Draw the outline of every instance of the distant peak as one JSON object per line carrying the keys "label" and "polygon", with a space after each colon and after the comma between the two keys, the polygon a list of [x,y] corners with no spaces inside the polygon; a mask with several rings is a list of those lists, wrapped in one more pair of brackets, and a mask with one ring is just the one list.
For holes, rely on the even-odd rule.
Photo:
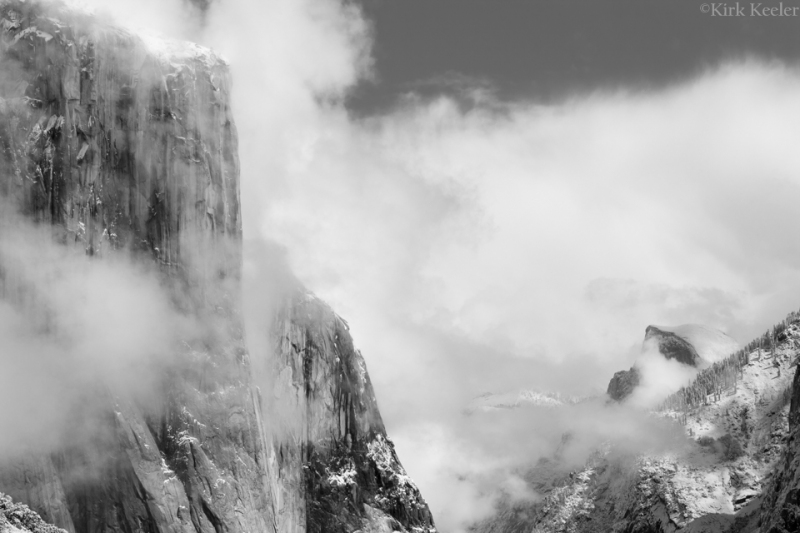
{"label": "distant peak", "polygon": [[[740,348],[739,343],[724,332],[715,328],[698,324],[685,324],[677,326],[667,326],[651,325],[647,326],[645,336],[645,343],[650,339],[657,339],[659,343],[659,350],[668,359],[675,359],[683,363],[703,368],[723,359]],[[669,352],[671,344],[676,350],[679,345],[683,346],[684,353]]]}
{"label": "distant peak", "polygon": [[657,343],[658,350],[665,358],[669,360],[673,359],[684,364],[695,367],[700,366],[701,359],[694,346],[685,338],[667,329],[651,325],[646,328],[645,343],[643,351],[647,350],[647,342],[653,340]]}
{"label": "distant peak", "polygon": [[[637,387],[648,387],[647,383],[654,383],[654,376],[647,377],[649,367],[642,364],[648,357],[658,359],[662,357],[668,361],[674,361],[697,371],[704,369],[721,360],[737,350],[739,346],[737,342],[722,331],[707,326],[695,324],[685,324],[676,326],[647,325],[641,354],[630,370],[617,372],[609,382],[607,393],[612,400],[621,401],[631,395]],[[658,381],[663,384],[663,380],[655,379]]]}

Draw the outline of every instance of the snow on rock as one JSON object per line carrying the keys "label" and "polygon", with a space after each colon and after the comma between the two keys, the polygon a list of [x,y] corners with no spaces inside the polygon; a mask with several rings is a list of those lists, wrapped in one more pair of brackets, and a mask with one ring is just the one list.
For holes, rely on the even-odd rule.
{"label": "snow on rock", "polygon": [[[417,509],[427,509],[425,503],[422,499],[418,489],[397,459],[393,443],[382,434],[378,434],[368,445],[367,456],[379,471],[383,486],[379,490],[375,500],[381,508],[388,509],[403,507],[413,512]],[[422,530],[432,532],[436,530],[431,526],[422,528]]]}
{"label": "snow on rock", "polygon": [[35,512],[25,505],[20,503],[16,503],[9,497],[0,492],[0,533],[66,533],[65,531],[47,523]]}
{"label": "snow on rock", "polygon": [[338,487],[347,487],[355,485],[357,473],[352,460],[346,460],[341,468],[337,470],[325,469],[328,476],[327,480],[331,484]]}
{"label": "snow on rock", "polygon": [[[582,468],[574,469],[560,463],[557,455],[529,468],[524,478],[532,490],[544,497],[540,501],[531,503],[500,502],[496,515],[475,525],[476,533],[523,531],[542,533],[584,533],[607,532],[642,533],[755,533],[763,503],[769,501],[783,505],[782,518],[768,517],[774,524],[783,519],[783,528],[763,529],[758,533],[786,533],[800,531],[800,513],[791,514],[800,501],[800,450],[788,455],[790,403],[793,379],[800,349],[800,321],[791,314],[788,320],[762,339],[749,344],[746,353],[737,353],[700,372],[692,389],[705,391],[696,401],[668,404],[674,406],[653,411],[654,416],[670,418],[683,424],[686,439],[683,444],[667,452],[655,455],[632,455],[607,447],[592,455]],[[674,329],[675,333],[697,342],[703,358],[712,361],[720,352],[736,347],[723,336],[707,328],[683,326]],[[722,372],[734,372],[736,379],[722,380]],[[777,482],[775,469],[788,471]]]}
{"label": "snow on rock", "polygon": [[[791,402],[788,420],[788,430],[782,438],[787,443],[782,451],[778,465],[762,497],[763,502],[758,516],[761,533],[792,533],[800,530],[800,442],[798,438],[800,411],[800,373],[796,372],[789,397]],[[799,320],[789,325],[786,331],[781,333],[790,342],[799,344],[796,334]],[[774,440],[782,435],[769,435]],[[766,450],[773,447],[765,443]],[[793,358],[797,360],[796,353]]]}

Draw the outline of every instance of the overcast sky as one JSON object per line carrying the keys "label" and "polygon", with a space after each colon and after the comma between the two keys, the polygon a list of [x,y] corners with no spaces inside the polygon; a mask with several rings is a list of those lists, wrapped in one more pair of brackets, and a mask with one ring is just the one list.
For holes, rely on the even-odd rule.
{"label": "overcast sky", "polygon": [[[564,422],[544,419],[505,426],[462,416],[463,407],[479,393],[525,387],[579,394],[604,391],[614,371],[628,368],[639,353],[646,326],[697,323],[719,328],[744,343],[800,306],[800,242],[794,236],[800,199],[800,161],[798,157],[800,18],[721,17],[701,12],[702,1],[578,1],[365,0],[362,5],[330,0],[220,0],[212,3],[202,31],[176,0],[110,2],[94,0],[123,15],[123,20],[214,46],[230,60],[234,81],[233,105],[240,138],[244,231],[248,245],[268,239],[282,247],[295,274],[349,321],[356,344],[364,354],[387,427],[410,474],[417,480],[443,531],[457,531],[491,510],[492,488],[503,487],[514,461],[536,459],[560,438]],[[618,418],[592,416],[635,441],[635,425],[623,432]],[[266,271],[252,255],[246,267],[251,274]]]}
{"label": "overcast sky", "polygon": [[361,2],[374,30],[373,56],[375,63],[372,82],[361,84],[348,95],[348,107],[357,113],[378,113],[396,104],[398,97],[412,92],[427,94],[455,89],[468,83],[490,88],[498,98],[551,101],[603,88],[631,87],[652,88],[688,79],[720,61],[747,56],[795,61],[800,54],[800,34],[796,17],[775,18],[750,16],[724,17],[701,13],[700,0],[619,1],[571,0],[538,2],[522,0],[371,0]]}

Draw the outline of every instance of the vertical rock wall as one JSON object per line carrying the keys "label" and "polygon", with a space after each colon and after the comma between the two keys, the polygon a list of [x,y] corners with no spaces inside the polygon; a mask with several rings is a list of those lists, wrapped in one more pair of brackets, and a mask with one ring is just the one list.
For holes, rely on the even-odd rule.
{"label": "vertical rock wall", "polygon": [[162,263],[179,263],[182,239],[197,233],[237,237],[240,233],[237,139],[229,105],[230,78],[225,63],[209,51],[189,45],[145,41],[122,30],[97,24],[91,18],[63,10],[59,19],[38,15],[37,5],[7,3],[2,12],[4,50],[0,94],[1,129],[3,142],[2,191],[35,220],[52,222],[63,228],[68,236],[84,243],[89,253],[122,246],[150,249]]}
{"label": "vertical rock wall", "polygon": [[[61,6],[9,0],[0,3],[0,37],[3,49],[0,84],[0,198],[36,223],[49,225],[59,241],[97,257],[117,253],[154,259],[178,307],[205,325],[204,334],[177,347],[175,361],[162,378],[161,393],[145,402],[120,396],[98,384],[76,417],[98,421],[83,435],[46,454],[33,454],[0,464],[0,489],[34,508],[47,520],[70,532],[304,532],[433,530],[431,515],[417,489],[405,473],[384,430],[362,356],[354,349],[345,321],[298,285],[287,292],[271,325],[272,353],[264,360],[252,361],[245,347],[238,295],[241,248],[241,226],[236,132],[230,108],[230,77],[225,62],[212,52],[192,44],[147,40]],[[10,278],[0,270],[1,294],[13,294]]]}

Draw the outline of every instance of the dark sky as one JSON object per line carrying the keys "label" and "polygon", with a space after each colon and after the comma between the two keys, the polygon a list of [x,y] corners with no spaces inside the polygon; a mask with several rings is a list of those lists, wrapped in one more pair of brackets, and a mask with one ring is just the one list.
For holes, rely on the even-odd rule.
{"label": "dark sky", "polygon": [[[395,103],[400,95],[414,92],[425,95],[459,92],[458,88],[473,84],[494,90],[501,99],[523,98],[545,102],[593,89],[626,86],[647,88],[681,80],[722,61],[749,56],[795,62],[800,56],[800,8],[797,17],[765,18],[751,15],[749,2],[740,2],[746,16],[721,17],[701,12],[702,0],[360,0],[367,16],[374,24],[376,81],[363,83],[352,95],[347,105],[358,114],[380,112]],[[800,6],[800,2],[783,2],[784,6]],[[779,2],[764,2],[768,6],[777,6]]]}

